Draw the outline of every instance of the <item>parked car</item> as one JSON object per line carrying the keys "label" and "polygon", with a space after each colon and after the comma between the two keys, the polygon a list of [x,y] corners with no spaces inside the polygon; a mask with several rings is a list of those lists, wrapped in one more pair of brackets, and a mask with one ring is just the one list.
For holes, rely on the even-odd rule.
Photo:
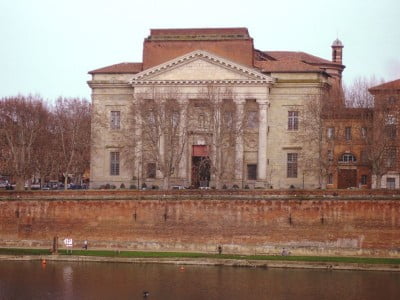
{"label": "parked car", "polygon": [[51,186],[47,184],[43,184],[45,185],[42,185],[41,189],[44,190],[50,190],[51,188]]}
{"label": "parked car", "polygon": [[8,183],[9,182],[4,181],[0,181],[0,189],[3,188],[5,189],[7,187]]}
{"label": "parked car", "polygon": [[73,190],[82,189],[82,185],[76,184],[71,184],[68,186],[68,190],[69,189]]}

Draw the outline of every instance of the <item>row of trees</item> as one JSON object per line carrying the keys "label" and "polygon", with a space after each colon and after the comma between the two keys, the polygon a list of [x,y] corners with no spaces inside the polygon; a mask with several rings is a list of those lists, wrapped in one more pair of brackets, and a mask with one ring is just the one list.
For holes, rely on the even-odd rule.
{"label": "row of trees", "polygon": [[[207,159],[203,163],[209,170],[216,187],[220,188],[224,180],[231,181],[235,179],[235,172],[242,172],[243,163],[240,156],[244,149],[240,148],[252,135],[251,127],[257,123],[257,108],[247,104],[235,104],[238,100],[229,88],[214,86],[208,86],[199,91],[199,100],[191,103],[180,101],[179,92],[173,89],[161,90],[150,88],[141,94],[136,94],[136,98],[129,117],[125,119],[128,124],[121,126],[119,142],[126,162],[133,169],[133,164],[138,164],[138,160],[154,162],[165,187],[169,187],[171,177],[179,175],[189,138],[195,136],[200,137],[207,148]],[[47,103],[39,96],[21,96],[2,98],[0,102],[0,172],[11,176],[16,183],[17,189],[23,189],[26,182],[34,177],[42,179],[57,179],[62,175],[66,180],[71,173],[77,179],[89,168],[90,154],[90,146],[91,106],[87,100],[74,98],[59,98],[52,104]],[[304,145],[305,150],[299,158],[299,164],[306,173],[318,171],[321,188],[325,188],[328,176],[337,165],[337,159],[332,159],[332,153],[328,150],[333,149],[340,143],[336,137],[327,139],[328,127],[333,126],[326,120],[334,120],[352,107],[357,113],[353,129],[360,132],[367,130],[353,143],[363,144],[365,163],[370,166],[379,186],[381,176],[387,172],[390,166],[387,162],[396,130],[393,123],[399,119],[399,112],[389,110],[385,103],[373,109],[373,98],[366,99],[367,89],[377,83],[372,80],[359,80],[344,91],[349,102],[346,107],[338,105],[338,99],[343,99],[342,90],[327,90],[318,95],[310,96],[300,115],[301,129],[294,137]],[[99,129],[109,126],[109,121],[99,115],[96,122]]]}
{"label": "row of trees", "polygon": [[16,189],[20,190],[24,189],[25,184],[31,182],[32,178],[37,178],[42,181],[48,179],[58,179],[61,175],[65,180],[65,189],[67,185],[67,179],[71,174],[76,178],[80,177],[89,167],[90,146],[91,106],[89,102],[83,99],[75,98],[58,98],[53,105],[46,102],[39,96],[27,96],[20,95],[13,97],[0,98],[0,175],[8,175],[16,184]]}
{"label": "row of trees", "polygon": [[[152,87],[135,94],[135,100],[118,133],[119,137],[117,143],[123,155],[123,163],[130,169],[137,173],[138,163],[152,163],[156,166],[158,175],[163,181],[163,188],[168,189],[172,178],[180,176],[180,172],[187,172],[187,164],[183,161],[187,158],[189,140],[197,137],[205,148],[203,160],[198,164],[198,173],[208,172],[216,188],[221,188],[224,180],[230,181],[234,180],[236,163],[235,148],[237,139],[242,137],[243,125],[246,119],[245,111],[238,112],[233,93],[230,88],[211,85],[198,90],[198,100],[190,101],[180,99],[181,94],[175,87]],[[100,112],[93,115],[96,129],[92,134],[97,135],[104,131],[109,126]],[[133,177],[146,177],[147,165],[142,165],[141,174],[132,174]]]}

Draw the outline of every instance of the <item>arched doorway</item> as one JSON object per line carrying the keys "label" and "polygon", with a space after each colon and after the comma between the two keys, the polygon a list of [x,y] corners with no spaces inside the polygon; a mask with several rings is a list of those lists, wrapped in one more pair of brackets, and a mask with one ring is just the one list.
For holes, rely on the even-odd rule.
{"label": "arched doorway", "polygon": [[192,145],[192,168],[191,185],[196,188],[203,187],[209,187],[210,175],[210,160],[208,154],[208,147],[205,145]]}

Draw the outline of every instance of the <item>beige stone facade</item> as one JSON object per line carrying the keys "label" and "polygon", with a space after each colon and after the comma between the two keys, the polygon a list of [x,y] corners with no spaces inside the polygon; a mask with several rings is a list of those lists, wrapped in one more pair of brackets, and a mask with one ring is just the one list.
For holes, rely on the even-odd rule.
{"label": "beige stone facade", "polygon": [[[145,48],[151,48],[153,40],[169,49],[169,58],[157,64],[147,68],[142,63],[124,63],[91,71],[92,78],[88,83],[92,90],[92,99],[94,115],[92,125],[91,186],[95,188],[108,184],[119,186],[175,187],[238,188],[318,188],[317,171],[302,163],[301,156],[318,151],[294,137],[302,130],[301,115],[305,103],[335,85],[340,85],[340,75],[344,66],[300,52],[263,52],[252,48],[250,53],[243,53],[244,59],[237,59],[237,54],[228,46],[233,42],[246,48],[253,40],[248,36],[247,29],[227,29],[155,30],[145,41]],[[176,57],[170,58],[171,49],[176,41],[188,48],[188,52],[182,55],[178,50]],[[228,50],[215,51],[217,42]],[[149,102],[159,107],[144,111]],[[148,66],[152,55],[144,53]],[[253,65],[244,64],[252,56]],[[172,106],[172,114],[162,113]]]}

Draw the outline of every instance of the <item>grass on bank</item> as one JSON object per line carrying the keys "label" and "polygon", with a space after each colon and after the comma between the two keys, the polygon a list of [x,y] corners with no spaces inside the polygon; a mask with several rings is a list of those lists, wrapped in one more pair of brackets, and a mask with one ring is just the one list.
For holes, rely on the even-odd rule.
{"label": "grass on bank", "polygon": [[[66,249],[59,250],[59,255],[93,256],[102,257],[135,258],[171,258],[222,259],[247,260],[276,261],[318,262],[335,263],[377,264],[391,264],[400,265],[400,258],[381,258],[359,257],[338,257],[316,256],[290,256],[268,255],[253,255],[215,254],[196,253],[176,252],[152,252],[130,251],[98,250],[81,250],[75,249],[68,253]],[[50,253],[48,249],[33,249],[11,248],[0,248],[0,255],[12,255],[16,256],[31,255],[49,255]]]}

